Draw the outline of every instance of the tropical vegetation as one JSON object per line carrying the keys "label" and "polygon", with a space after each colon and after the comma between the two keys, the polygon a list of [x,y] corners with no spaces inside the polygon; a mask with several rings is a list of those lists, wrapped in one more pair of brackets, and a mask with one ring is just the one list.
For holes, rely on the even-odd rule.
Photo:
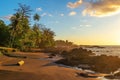
{"label": "tropical vegetation", "polygon": [[23,51],[26,50],[30,50],[32,48],[43,48],[50,47],[54,46],[55,42],[54,44],[54,38],[55,34],[51,29],[47,28],[42,24],[41,25],[39,21],[41,17],[36,12],[33,17],[34,23],[34,25],[31,25],[30,20],[32,10],[29,8],[31,7],[24,4],[19,4],[19,8],[14,10],[16,11],[15,12],[10,19],[10,24],[4,24],[6,23],[2,20],[0,20],[0,46],[7,47],[15,48],[19,49]]}

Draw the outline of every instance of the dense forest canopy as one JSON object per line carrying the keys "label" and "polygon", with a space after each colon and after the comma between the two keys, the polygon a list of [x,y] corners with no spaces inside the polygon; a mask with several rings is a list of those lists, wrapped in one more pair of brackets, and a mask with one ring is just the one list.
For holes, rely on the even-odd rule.
{"label": "dense forest canopy", "polygon": [[13,15],[10,19],[10,24],[5,24],[3,20],[0,20],[0,46],[8,47],[17,48],[21,50],[23,50],[33,48],[47,47],[51,47],[55,45],[54,40],[55,33],[52,31],[50,30],[52,29],[47,28],[43,25],[39,23],[40,17],[40,15],[36,14],[38,13],[34,14],[33,18],[34,22],[34,24],[32,27],[30,24],[29,18],[32,16],[30,15],[32,11],[29,6],[28,6],[24,4],[19,4],[19,8],[17,9],[15,9],[15,13]]}

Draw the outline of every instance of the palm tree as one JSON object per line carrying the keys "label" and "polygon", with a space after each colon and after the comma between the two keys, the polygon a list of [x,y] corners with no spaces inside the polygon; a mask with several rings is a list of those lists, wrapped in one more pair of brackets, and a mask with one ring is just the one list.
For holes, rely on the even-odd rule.
{"label": "palm tree", "polygon": [[24,17],[29,18],[31,13],[29,12],[33,11],[29,8],[31,7],[24,4],[19,3],[18,6],[19,4],[19,8],[14,10],[16,11],[22,15],[22,17]]}
{"label": "palm tree", "polygon": [[33,30],[32,28],[34,34],[34,38],[35,46],[38,47],[41,42],[41,39],[42,33],[40,29],[40,25],[38,24],[34,24],[33,26]]}
{"label": "palm tree", "polygon": [[35,40],[34,38],[35,42],[35,46],[38,47],[41,41],[41,35],[40,24],[36,23],[40,20],[40,16],[36,13],[36,15],[35,13],[33,17],[34,21],[36,21],[34,25],[33,24],[33,29]]}
{"label": "palm tree", "polygon": [[9,35],[10,37],[9,32],[9,27],[5,24],[3,20],[0,20],[0,46],[7,46],[8,48],[9,39]]}
{"label": "palm tree", "polygon": [[54,44],[54,39],[55,33],[48,28],[42,28],[42,34],[41,45],[39,46],[48,47],[52,47]]}
{"label": "palm tree", "polygon": [[10,44],[12,48],[13,47],[20,46],[21,44],[25,44],[21,42],[26,40],[25,39],[25,38],[27,34],[29,29],[30,29],[29,25],[29,21],[30,11],[31,11],[29,6],[23,5],[24,4],[19,4],[19,8],[15,10],[18,11],[12,16],[10,20],[11,22],[10,26],[11,26],[10,30],[11,38]]}
{"label": "palm tree", "polygon": [[10,47],[13,47],[15,43],[15,40],[19,34],[20,32],[21,34],[21,27],[22,27],[20,19],[20,15],[21,14],[17,13],[13,15],[10,20],[11,22],[10,27],[11,25],[10,30],[10,36],[11,34],[10,39]]}
{"label": "palm tree", "polygon": [[39,21],[40,20],[40,16],[36,13],[33,17],[34,21]]}

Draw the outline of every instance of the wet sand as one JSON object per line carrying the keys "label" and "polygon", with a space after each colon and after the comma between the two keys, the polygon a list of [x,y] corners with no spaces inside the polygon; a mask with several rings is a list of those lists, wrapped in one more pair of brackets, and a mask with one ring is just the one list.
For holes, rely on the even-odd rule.
{"label": "wet sand", "polygon": [[[76,73],[80,73],[84,71],[76,70],[71,68],[67,68],[62,66],[59,66],[55,64],[51,64],[53,63],[53,61],[46,58],[50,57],[45,53],[31,53],[17,52],[19,53],[15,53],[22,56],[27,56],[27,58],[15,58],[3,56],[0,56],[0,80],[102,80],[104,79],[90,78],[86,77],[88,78],[86,78],[79,75]],[[19,60],[24,60],[25,62],[25,64],[21,66],[16,65],[18,61],[21,61]],[[42,61],[41,59],[42,57]]]}

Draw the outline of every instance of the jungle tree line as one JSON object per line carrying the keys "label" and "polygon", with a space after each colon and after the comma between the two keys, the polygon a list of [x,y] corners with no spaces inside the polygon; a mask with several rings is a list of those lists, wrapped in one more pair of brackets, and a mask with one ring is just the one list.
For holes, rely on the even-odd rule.
{"label": "jungle tree line", "polygon": [[2,46],[16,48],[23,50],[32,48],[36,48],[43,47],[41,48],[54,46],[54,39],[55,33],[48,28],[47,29],[44,25],[40,24],[39,23],[40,17],[37,13],[33,15],[34,25],[32,26],[31,27],[30,22],[29,20],[31,16],[31,11],[32,11],[29,6],[28,6],[24,4],[19,4],[19,8],[17,9],[15,9],[15,13],[13,15],[10,19],[10,24],[8,25],[5,24],[3,20],[0,20],[0,46]]}

